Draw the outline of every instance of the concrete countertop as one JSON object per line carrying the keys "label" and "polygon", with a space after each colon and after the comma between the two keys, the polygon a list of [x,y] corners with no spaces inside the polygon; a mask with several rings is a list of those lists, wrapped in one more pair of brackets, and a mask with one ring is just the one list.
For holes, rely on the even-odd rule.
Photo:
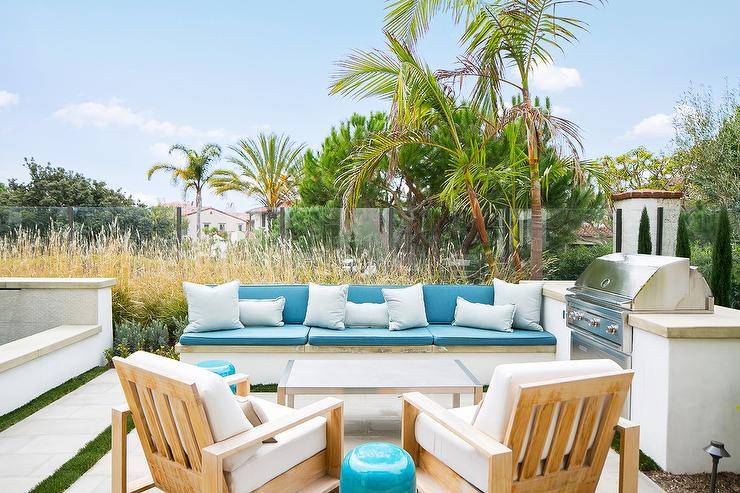
{"label": "concrete countertop", "polygon": [[[634,313],[629,315],[628,321],[633,327],[664,337],[674,339],[740,339],[740,310],[733,309],[715,305],[714,313],[685,314],[669,313]],[[565,303],[566,290],[574,285],[574,281],[543,281],[543,296]]]}
{"label": "concrete countertop", "polygon": [[114,278],[33,278],[11,277],[2,277],[0,280],[0,289],[98,289],[114,286],[118,281]]}

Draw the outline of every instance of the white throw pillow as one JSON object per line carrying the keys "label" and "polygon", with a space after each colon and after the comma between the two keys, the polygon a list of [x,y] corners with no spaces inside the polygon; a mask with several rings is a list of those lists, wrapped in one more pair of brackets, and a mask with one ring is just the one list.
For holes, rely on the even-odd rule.
{"label": "white throw pillow", "polygon": [[359,327],[382,328],[387,328],[389,320],[388,315],[388,309],[386,303],[354,303],[348,301],[346,305],[345,324],[346,327]]}
{"label": "white throw pillow", "polygon": [[402,330],[412,328],[429,326],[426,316],[422,284],[418,284],[405,288],[386,288],[381,290],[387,306],[389,317],[389,330]]}
{"label": "white throw pillow", "polygon": [[238,299],[239,281],[233,281],[217,286],[201,285],[183,281],[183,286],[188,306],[188,323],[183,332],[204,332],[218,330],[244,328],[239,319],[239,308]]}
{"label": "white throw pillow", "polygon": [[274,299],[247,299],[239,301],[239,317],[241,322],[245,327],[254,326],[263,326],[276,327],[284,325],[283,318],[283,313],[285,302],[285,298],[281,296]]}
{"label": "white throw pillow", "polygon": [[520,329],[538,331],[543,331],[543,327],[540,325],[541,315],[542,291],[543,283],[535,283],[513,284],[498,279],[494,279],[494,305],[498,306],[503,305],[512,304],[516,305],[516,311],[514,315],[513,328]]}
{"label": "white throw pillow", "polygon": [[311,327],[321,327],[330,329],[341,330],[345,329],[344,319],[347,300],[348,288],[347,284],[338,286],[328,285],[309,284],[308,303],[304,325]]}
{"label": "white throw pillow", "polygon": [[516,310],[516,306],[512,304],[506,305],[496,306],[488,304],[470,302],[461,297],[457,297],[455,313],[453,325],[506,332],[513,332],[512,326]]}

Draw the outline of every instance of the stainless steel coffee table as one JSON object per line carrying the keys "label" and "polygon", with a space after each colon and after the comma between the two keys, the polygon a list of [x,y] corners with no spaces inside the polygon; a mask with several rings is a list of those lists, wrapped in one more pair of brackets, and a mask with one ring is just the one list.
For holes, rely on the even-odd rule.
{"label": "stainless steel coffee table", "polygon": [[417,391],[429,394],[453,394],[453,407],[460,407],[460,394],[472,392],[475,405],[481,401],[483,388],[475,376],[458,360],[447,359],[433,360],[354,360],[338,359],[336,360],[289,360],[277,388],[277,399],[278,403],[294,407],[294,396],[299,395],[379,394],[398,394]]}

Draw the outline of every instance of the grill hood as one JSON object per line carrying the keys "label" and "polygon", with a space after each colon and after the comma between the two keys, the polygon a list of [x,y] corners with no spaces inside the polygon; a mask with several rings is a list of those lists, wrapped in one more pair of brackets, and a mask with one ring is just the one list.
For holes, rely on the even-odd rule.
{"label": "grill hood", "polygon": [[592,262],[579,277],[571,291],[575,297],[636,312],[713,312],[713,299],[711,291],[705,280],[695,267],[690,266],[688,258],[651,255],[630,255],[616,253],[603,256]]}

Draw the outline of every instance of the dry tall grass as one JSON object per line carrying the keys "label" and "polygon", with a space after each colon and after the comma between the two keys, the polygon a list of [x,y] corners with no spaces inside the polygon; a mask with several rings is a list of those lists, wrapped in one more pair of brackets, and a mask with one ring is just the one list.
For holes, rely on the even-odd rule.
{"label": "dry tall grass", "polygon": [[[157,241],[146,243],[133,241],[130,235],[113,232],[101,232],[92,239],[60,230],[44,235],[33,232],[21,231],[13,235],[0,239],[0,276],[43,277],[114,277],[118,282],[113,291],[115,320],[131,319],[146,323],[154,319],[168,321],[187,313],[181,283],[185,280],[198,283],[219,283],[237,279],[244,284],[297,283],[409,284],[418,282],[429,283],[450,283],[471,282],[464,269],[448,261],[429,257],[419,259],[403,253],[366,250],[355,253],[343,248],[329,250],[319,246],[296,245],[289,242],[245,241],[227,247],[222,251],[207,243],[185,247],[181,250],[174,245]],[[349,257],[354,260],[354,269],[347,269],[346,261]],[[498,272],[499,276],[512,278],[512,273]],[[444,257],[449,258],[455,254],[450,251]]]}

